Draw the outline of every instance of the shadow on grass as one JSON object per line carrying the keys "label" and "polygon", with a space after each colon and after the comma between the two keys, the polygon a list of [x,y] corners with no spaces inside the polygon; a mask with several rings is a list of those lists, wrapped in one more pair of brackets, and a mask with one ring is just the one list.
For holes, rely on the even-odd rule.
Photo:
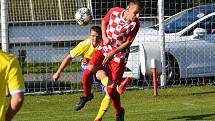
{"label": "shadow on grass", "polygon": [[212,116],[215,116],[215,114],[203,114],[201,115],[186,116],[181,116],[169,119],[167,120],[176,120],[180,119],[187,120],[214,120],[214,117]]}
{"label": "shadow on grass", "polygon": [[215,93],[215,91],[207,91],[209,92],[205,92],[195,93],[191,93],[191,95],[197,95],[208,94]]}

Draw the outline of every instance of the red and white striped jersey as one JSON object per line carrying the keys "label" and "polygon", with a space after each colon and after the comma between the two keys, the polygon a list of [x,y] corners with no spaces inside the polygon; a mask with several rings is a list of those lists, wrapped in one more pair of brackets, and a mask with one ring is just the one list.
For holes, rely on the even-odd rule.
{"label": "red and white striped jersey", "polygon": [[[103,20],[104,22],[109,24],[108,25],[106,31],[106,33],[109,40],[110,38],[111,44],[112,45],[100,45],[102,46],[97,49],[103,49],[104,53],[108,53],[118,47],[125,42],[128,41],[132,43],[139,29],[140,25],[139,20],[133,21],[134,22],[126,21],[127,20],[123,19],[123,15],[125,11],[123,8],[116,7],[111,9],[110,10],[106,15]],[[121,52],[115,55],[114,58],[116,61],[117,62],[121,60],[122,59],[126,61],[129,53],[129,48],[128,48],[123,52]]]}

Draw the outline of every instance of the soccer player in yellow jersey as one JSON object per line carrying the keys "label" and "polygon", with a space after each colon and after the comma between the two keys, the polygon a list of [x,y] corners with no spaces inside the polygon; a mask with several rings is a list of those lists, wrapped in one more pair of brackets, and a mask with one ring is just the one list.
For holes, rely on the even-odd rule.
{"label": "soccer player in yellow jersey", "polygon": [[[21,69],[18,61],[15,57],[0,50],[0,121],[11,121],[12,119],[19,110],[21,107],[24,100],[24,94],[25,90],[23,78]],[[6,86],[8,86],[9,90],[10,93],[12,97],[11,96],[10,102],[7,109],[6,104]]]}
{"label": "soccer player in yellow jersey", "polygon": [[[60,66],[56,72],[52,77],[52,78],[55,82],[60,76],[60,74],[63,70],[70,62],[73,59],[78,56],[82,56],[81,64],[82,70],[83,71],[87,68],[88,62],[94,52],[97,48],[98,46],[101,42],[102,38],[102,34],[101,27],[97,26],[92,26],[90,30],[89,37],[86,39],[80,42],[75,48],[71,50],[69,55],[66,56]],[[96,77],[94,77],[94,83],[97,83],[101,88],[105,94],[104,87],[101,82],[96,80]],[[84,105],[76,107],[75,106],[75,110],[80,110],[83,106]],[[89,100],[93,99],[93,94],[91,94],[87,100]],[[86,100],[85,98],[82,100]]]}
{"label": "soccer player in yellow jersey", "polygon": [[101,28],[98,26],[92,26],[90,30],[89,37],[86,39],[80,42],[75,48],[70,51],[70,54],[65,57],[62,62],[60,66],[56,72],[52,77],[53,80],[56,81],[57,81],[60,76],[60,74],[63,70],[75,57],[82,56],[81,63],[82,69],[86,68],[86,64],[87,65],[89,60],[94,52],[97,48],[101,41]]}

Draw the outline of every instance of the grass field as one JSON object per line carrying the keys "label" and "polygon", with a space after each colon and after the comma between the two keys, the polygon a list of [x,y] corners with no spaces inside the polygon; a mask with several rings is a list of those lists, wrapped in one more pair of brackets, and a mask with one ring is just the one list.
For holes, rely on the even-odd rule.
{"label": "grass field", "polygon": [[[55,72],[58,68],[60,66],[61,62],[57,63],[30,63],[24,64],[22,69],[23,71],[23,73],[51,73]],[[76,72],[81,71],[81,67],[79,62],[72,62],[68,65],[70,66],[65,67],[64,72]]]}
{"label": "grass field", "polygon": [[[200,86],[198,87],[178,87],[162,89],[158,89],[158,96],[156,97],[153,96],[153,89],[137,90],[130,90],[124,93],[121,98],[123,107],[125,108],[125,121],[183,121],[187,120],[196,121],[205,121],[203,120],[211,121],[215,120],[215,86]],[[96,92],[92,101],[86,104],[85,108],[79,111],[75,111],[73,107],[76,102],[79,101],[79,97],[82,93],[75,94],[55,95],[36,95],[32,96],[28,95],[25,98],[25,102],[22,108],[19,112],[14,119],[14,121],[93,121],[98,109],[103,96],[102,92]],[[115,121],[114,111],[111,106],[110,109],[102,120],[106,121]]]}

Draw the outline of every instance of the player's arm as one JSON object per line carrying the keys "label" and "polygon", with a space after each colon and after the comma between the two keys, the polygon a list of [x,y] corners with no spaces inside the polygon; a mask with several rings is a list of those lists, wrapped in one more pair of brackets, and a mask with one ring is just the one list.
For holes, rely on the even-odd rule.
{"label": "player's arm", "polygon": [[24,101],[24,94],[22,93],[15,93],[17,94],[13,94],[9,105],[6,113],[6,121],[11,121],[12,119],[19,110],[21,107]]}
{"label": "player's arm", "polygon": [[112,59],[114,55],[118,53],[123,51],[131,45],[131,42],[127,41],[126,42],[122,44],[111,52],[107,54],[108,55],[104,58],[103,63],[103,65],[106,66],[111,59]]}
{"label": "player's arm", "polygon": [[102,36],[103,42],[105,45],[110,43],[110,41],[107,36],[106,31],[108,23],[106,23],[103,19],[102,24]]}
{"label": "player's arm", "polygon": [[109,23],[111,13],[112,13],[114,9],[112,9],[114,8],[110,9],[108,13],[106,14],[102,21],[102,35],[103,43],[105,44],[109,44],[110,42],[110,41],[107,36],[106,30]]}
{"label": "player's arm", "polygon": [[70,54],[65,57],[62,62],[60,66],[56,72],[52,77],[52,78],[54,81],[58,80],[58,77],[59,79],[61,73],[66,66],[70,63],[70,61],[76,57],[81,55],[89,48],[88,46],[90,45],[90,41],[89,39],[85,39],[85,40],[79,43],[75,48],[70,51]]}
{"label": "player's arm", "polygon": [[58,80],[58,79],[60,76],[60,74],[63,70],[70,62],[70,60],[71,62],[73,58],[72,58],[70,54],[66,56],[63,60],[60,66],[56,72],[52,77],[52,78],[54,81]]}
{"label": "player's arm", "polygon": [[19,110],[21,107],[24,101],[24,94],[25,90],[24,81],[22,74],[22,73],[18,60],[14,58],[11,61],[10,67],[8,67],[8,82],[8,86],[10,93],[12,97],[8,106],[8,108],[6,114],[6,121],[11,121],[12,119]]}
{"label": "player's arm", "polygon": [[112,52],[108,53],[106,57],[105,57],[103,61],[103,65],[106,66],[108,62],[112,59],[114,55],[125,50],[126,48],[130,47],[130,46],[132,43],[134,39],[135,38],[140,26],[140,24],[138,21],[136,25],[132,30],[129,34],[128,34],[126,38],[126,42],[122,44],[114,50]]}

